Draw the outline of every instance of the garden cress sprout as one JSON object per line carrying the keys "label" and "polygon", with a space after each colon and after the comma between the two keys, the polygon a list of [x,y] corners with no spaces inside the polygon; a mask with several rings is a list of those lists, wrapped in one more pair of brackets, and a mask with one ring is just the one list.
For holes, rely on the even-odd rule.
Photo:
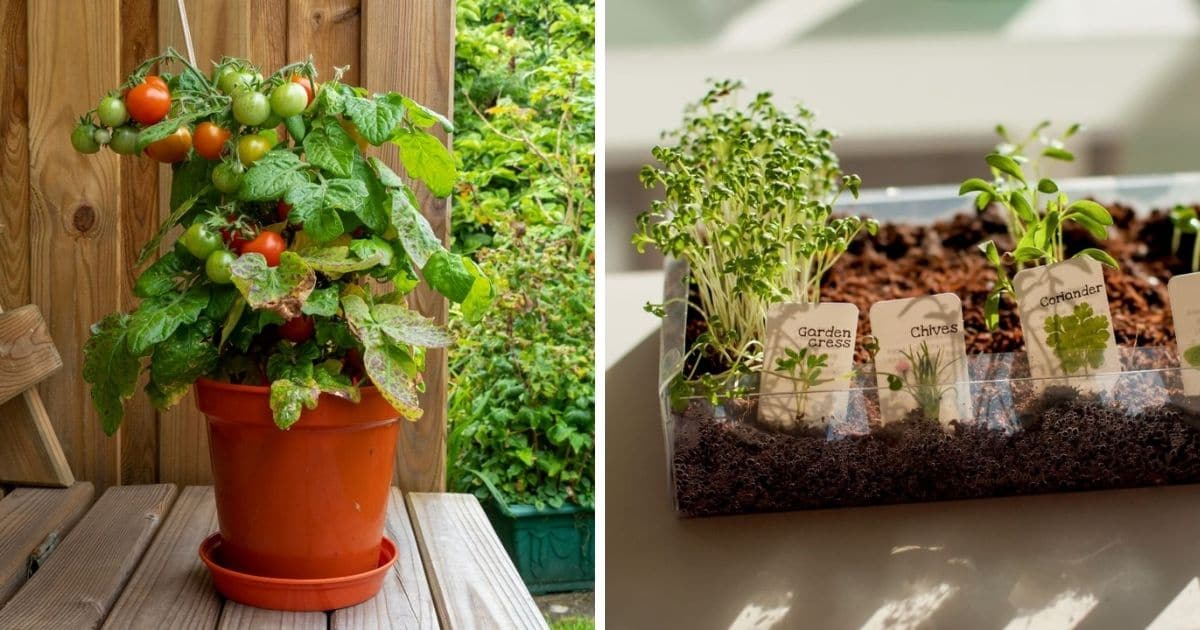
{"label": "garden cress sprout", "polygon": [[667,255],[687,262],[697,290],[693,306],[708,328],[689,350],[723,365],[727,370],[714,378],[705,376],[706,389],[731,384],[739,375],[761,369],[767,309],[777,302],[819,302],[821,280],[862,229],[874,235],[878,224],[857,217],[833,218],[833,206],[844,189],[857,196],[860,178],[842,173],[831,147],[836,134],[813,125],[813,112],[798,106],[793,112],[778,109],[767,92],[756,95],[746,107],[739,108],[734,101],[743,85],[737,81],[716,82],[699,102],[687,108],[682,128],[664,137],[677,139],[676,146],[658,146],[652,152],[659,165],[644,167],[640,177],[646,188],[662,186],[666,196],[640,217],[633,241],[640,251],[651,244]]}

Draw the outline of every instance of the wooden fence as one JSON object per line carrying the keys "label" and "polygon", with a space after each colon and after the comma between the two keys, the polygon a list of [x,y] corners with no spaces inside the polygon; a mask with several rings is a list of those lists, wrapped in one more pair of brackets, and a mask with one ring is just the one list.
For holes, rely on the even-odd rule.
{"label": "wooden fence", "polygon": [[[87,111],[144,59],[170,46],[186,51],[177,0],[0,0],[0,308],[13,308],[31,302],[41,307],[64,362],[64,368],[40,386],[45,405],[77,478],[92,481],[100,492],[109,485],[152,482],[211,483],[204,422],[189,398],[171,411],[157,414],[140,391],[129,404],[124,426],[116,437],[105,437],[81,376],[82,350],[90,325],[109,312],[134,308],[132,260],[166,214],[170,171],[144,158],[122,157],[108,151],[88,156],[76,155],[67,139],[79,113]],[[201,65],[225,55],[247,57],[268,71],[311,54],[322,76],[329,76],[334,66],[350,66],[345,81],[376,91],[396,90],[448,115],[452,111],[454,0],[185,0],[197,60]],[[444,486],[446,361],[441,352],[429,355],[422,421],[403,424],[397,457],[397,481],[405,490],[438,491]],[[445,238],[450,214],[447,201],[435,201],[423,193],[422,206],[437,232]],[[427,291],[414,296],[415,306],[426,314],[445,321],[446,302]],[[25,411],[12,401],[0,409],[0,420]],[[397,161],[394,146],[381,157],[395,168]]]}

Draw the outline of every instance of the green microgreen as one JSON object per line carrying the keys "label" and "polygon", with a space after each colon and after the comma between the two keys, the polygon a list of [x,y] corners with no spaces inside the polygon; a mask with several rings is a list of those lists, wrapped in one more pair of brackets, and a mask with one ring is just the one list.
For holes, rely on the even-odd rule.
{"label": "green microgreen", "polygon": [[[706,390],[734,383],[740,375],[761,369],[767,310],[772,304],[783,302],[816,303],[820,298],[820,281],[861,231],[877,232],[874,220],[832,216],[835,203],[845,190],[856,196],[861,179],[843,173],[832,149],[835,133],[815,126],[813,113],[801,106],[789,111],[775,106],[770,93],[759,93],[744,108],[736,105],[743,84],[736,81],[715,82],[705,96],[686,110],[682,127],[663,136],[677,140],[674,146],[657,146],[652,152],[659,165],[643,167],[640,179],[647,188],[662,187],[665,199],[653,202],[651,210],[639,216],[634,242],[640,252],[651,244],[667,255],[688,262],[696,294],[690,305],[708,326],[688,351],[723,366],[724,371],[707,380],[694,366],[687,378]],[[649,307],[661,313],[661,304]]]}

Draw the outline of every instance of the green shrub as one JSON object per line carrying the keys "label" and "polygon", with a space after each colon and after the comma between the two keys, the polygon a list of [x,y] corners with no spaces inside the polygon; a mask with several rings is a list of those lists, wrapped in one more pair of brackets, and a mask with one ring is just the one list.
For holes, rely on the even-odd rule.
{"label": "green shrub", "polygon": [[455,148],[462,162],[462,181],[456,192],[454,222],[455,248],[474,257],[495,277],[498,304],[481,321],[457,327],[461,340],[452,353],[448,477],[451,488],[487,496],[486,478],[506,502],[558,507],[568,502],[592,507],[594,487],[594,71],[594,3],[565,0],[461,0],[458,5]]}

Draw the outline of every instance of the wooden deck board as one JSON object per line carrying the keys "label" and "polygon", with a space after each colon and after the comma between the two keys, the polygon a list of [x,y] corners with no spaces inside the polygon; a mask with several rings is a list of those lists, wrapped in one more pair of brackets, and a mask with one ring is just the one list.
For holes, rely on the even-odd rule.
{"label": "wooden deck board", "polygon": [[20,628],[24,630],[75,628],[95,628],[102,622],[138,563],[175,497],[176,489],[172,484],[146,486],[119,486],[110,488],[72,530],[49,559],[0,611],[0,628]]}
{"label": "wooden deck board", "polygon": [[397,544],[397,560],[380,593],[370,600],[356,606],[335,611],[331,614],[331,629],[336,630],[381,630],[391,628],[438,628],[439,624],[436,611],[421,555],[401,491],[393,487],[390,501],[386,528],[388,537]]}
{"label": "wooden deck board", "polygon": [[443,628],[460,629],[485,628],[548,628],[546,623],[474,496],[459,494],[409,493],[408,505]]}
{"label": "wooden deck board", "polygon": [[226,602],[217,630],[326,630],[328,620],[325,612],[292,612],[261,609],[230,602]]}
{"label": "wooden deck board", "polygon": [[61,541],[84,514],[92,502],[94,489],[90,483],[82,482],[65,489],[18,489],[0,501],[0,608],[25,583],[29,558],[42,544],[52,538]]}
{"label": "wooden deck board", "polygon": [[106,621],[104,628],[114,630],[158,630],[162,628],[208,630],[216,628],[221,610],[221,599],[213,588],[210,575],[198,557],[198,548],[202,540],[218,528],[213,491],[212,487],[188,487],[182,492],[154,541]]}

